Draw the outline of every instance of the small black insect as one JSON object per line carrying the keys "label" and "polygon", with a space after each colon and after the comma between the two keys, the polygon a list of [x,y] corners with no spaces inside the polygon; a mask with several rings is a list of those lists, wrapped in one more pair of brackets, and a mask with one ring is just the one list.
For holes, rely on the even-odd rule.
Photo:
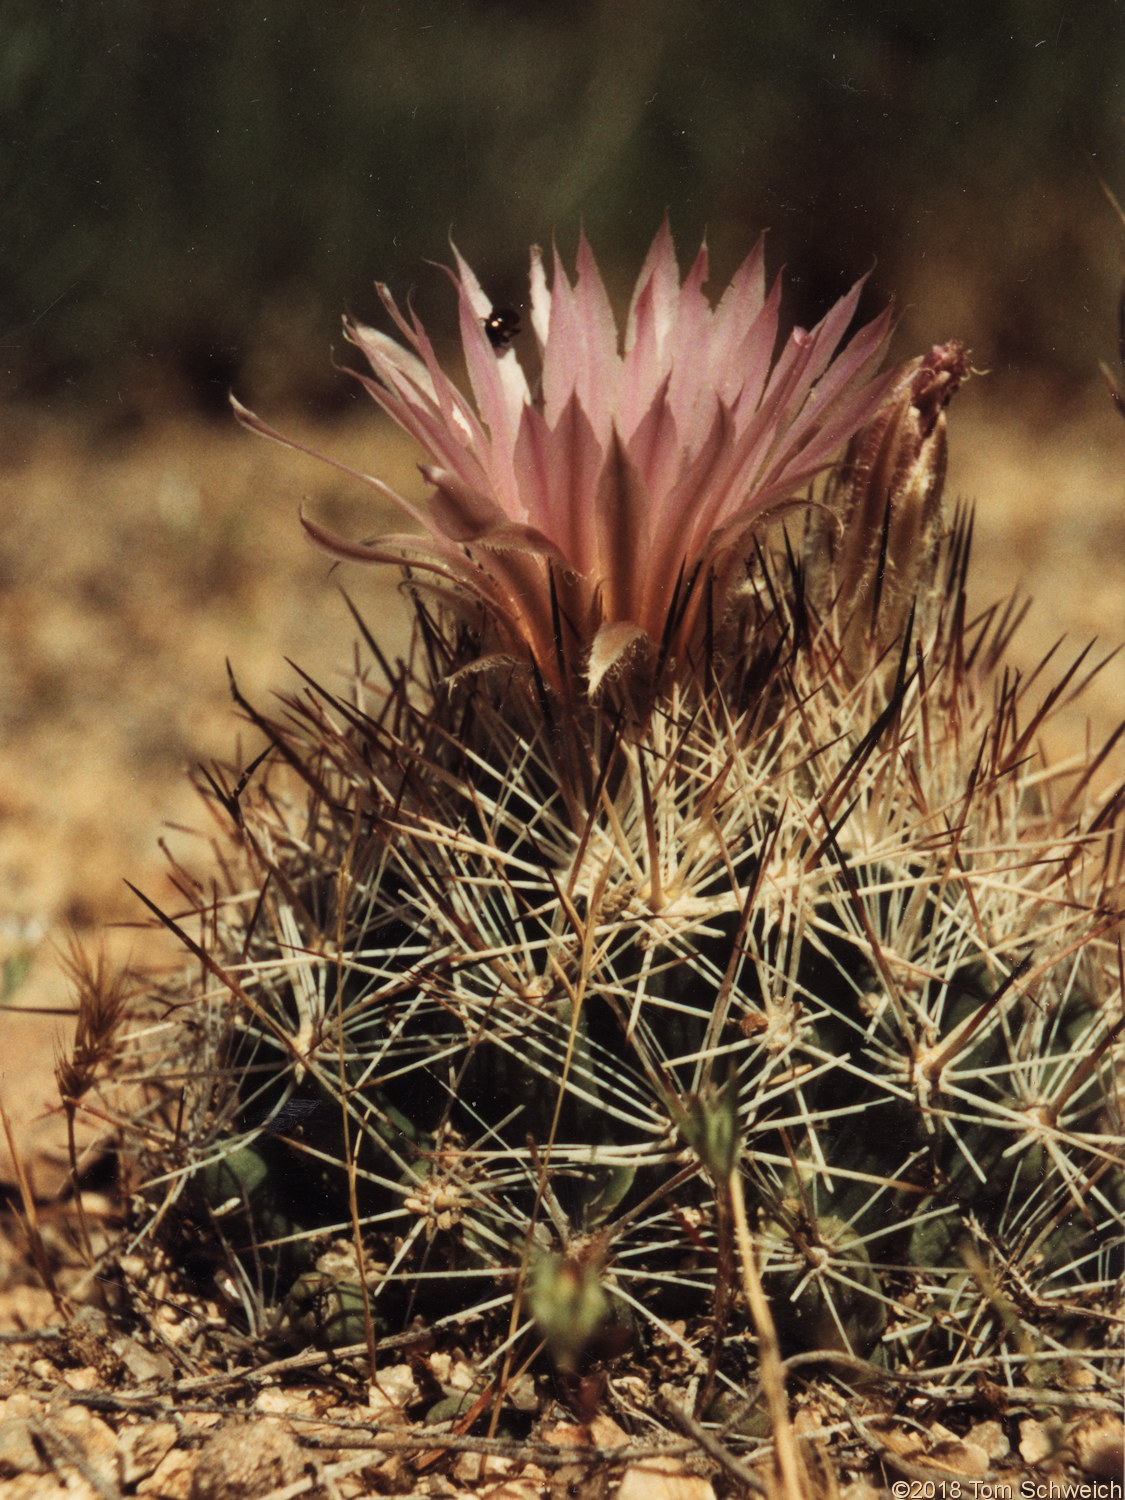
{"label": "small black insect", "polygon": [[495,308],[483,321],[486,334],[493,348],[500,349],[506,348],[511,339],[521,331],[520,315],[510,308]]}

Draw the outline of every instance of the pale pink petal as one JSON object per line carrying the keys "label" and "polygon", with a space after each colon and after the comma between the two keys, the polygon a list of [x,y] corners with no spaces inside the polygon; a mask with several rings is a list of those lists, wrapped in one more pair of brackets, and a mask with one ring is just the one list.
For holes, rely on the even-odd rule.
{"label": "pale pink petal", "polygon": [[514,514],[519,514],[523,508],[511,471],[511,458],[521,412],[529,397],[525,378],[512,349],[497,351],[487,336],[483,320],[491,310],[488,304],[483,315],[478,312],[482,297],[474,277],[467,286],[464,278],[472,275],[457,254],[462,274],[458,287],[460,325],[464,354],[477,409],[490,434],[490,471],[502,503]]}
{"label": "pale pink petal", "polygon": [[617,329],[611,305],[588,242],[583,233],[579,239],[574,304],[578,325],[583,331],[583,364],[576,386],[579,397],[588,411],[600,408],[612,411],[616,405],[620,373]]}
{"label": "pale pink petal", "polygon": [[345,334],[364,354],[373,366],[380,369],[393,369],[400,375],[405,385],[414,390],[420,398],[428,399],[435,411],[440,411],[439,401],[432,376],[424,361],[409,349],[380,331],[358,322],[344,319]]}
{"label": "pale pink petal", "polygon": [[[498,382],[508,413],[507,429],[514,430],[522,408],[531,398],[525,374],[512,347],[497,349],[486,336],[485,323],[492,311],[491,301],[484,293],[474,274],[454,247],[460,277],[459,290],[462,294],[461,307],[462,316],[469,312],[476,324],[471,341],[473,350],[488,349],[499,381],[493,382],[487,361],[481,366],[487,377],[486,384],[491,391]],[[478,396],[477,406],[487,422],[488,418]]]}
{"label": "pale pink petal", "polygon": [[[765,239],[760,237],[754,249],[738,268],[714,310],[710,339],[711,379],[737,379],[737,353],[748,330],[758,318],[765,304],[766,285],[765,266]],[[772,352],[772,343],[767,358]]]}
{"label": "pale pink petal", "polygon": [[680,288],[679,274],[669,221],[666,215],[651,246],[638,279],[627,322],[625,341],[626,356],[631,353],[642,336],[641,319],[650,319],[657,349],[662,350],[674,324]]}
{"label": "pale pink petal", "polygon": [[542,408],[548,424],[553,427],[575,391],[582,357],[582,336],[575,314],[573,292],[556,248],[553,252],[553,260],[548,330],[543,352],[541,376]]}
{"label": "pale pink petal", "polygon": [[538,245],[531,248],[529,281],[530,287],[531,321],[541,357],[547,343],[550,320],[551,295],[547,285],[541,250]]}
{"label": "pale pink petal", "polygon": [[706,243],[701,247],[679,294],[674,346],[667,397],[686,445],[690,448],[696,447],[709,426],[713,408],[712,391],[712,329],[714,314],[702,287],[707,280],[709,263]]}
{"label": "pale pink petal", "polygon": [[731,407],[737,421],[741,414],[754,411],[760,403],[768,381],[777,337],[782,287],[779,276],[774,282],[769,295],[743,330],[729,357],[716,367],[712,377],[715,388],[721,399]]}
{"label": "pale pink petal", "polygon": [[641,618],[651,633],[659,633],[658,621],[670,605],[681,571],[686,578],[699,554],[698,546],[693,546],[694,523],[701,497],[718,488],[717,473],[733,436],[733,422],[725,406],[719,401],[715,407],[710,434],[666,494],[659,512],[655,517]]}
{"label": "pale pink petal", "polygon": [[[384,307],[402,333],[408,344],[413,347],[424,363],[444,421],[452,428],[459,428],[467,435],[470,442],[479,441],[482,435],[480,424],[470,405],[445,374],[421,323],[411,309],[411,322],[407,324],[385,284],[377,283],[376,288]],[[345,319],[345,330],[349,331],[350,321]],[[379,365],[374,363],[373,367],[378,374]]]}
{"label": "pale pink petal", "polygon": [[628,437],[627,446],[630,457],[643,476],[654,502],[654,520],[659,520],[660,498],[673,483],[682,465],[684,445],[681,441],[676,419],[668,399],[669,374],[654,396],[648,411]]}
{"label": "pale pink petal", "polygon": [[466,483],[478,487],[488,487],[490,483],[478,457],[478,446],[467,444],[459,428],[446,425],[422,402],[402,399],[392,387],[355,370],[348,370],[349,374],[361,384],[376,403],[400,426],[445,467],[460,474]]}
{"label": "pale pink petal", "polygon": [[[853,318],[866,277],[854,285],[844,297],[833,306],[811,332],[796,329],[785,345],[767,389],[770,394],[784,392],[784,402],[799,407],[807,391],[823,374]],[[783,416],[779,419],[783,424],[787,418]]]}
{"label": "pale pink petal", "polygon": [[625,357],[622,370],[618,408],[618,422],[623,433],[631,433],[649,410],[656,391],[664,386],[670,374],[669,366],[662,357],[658,339],[658,320],[653,307],[656,292],[651,276],[636,298],[633,312],[634,340]]}
{"label": "pale pink petal", "polygon": [[556,543],[575,571],[588,574],[596,567],[597,543],[594,508],[591,502],[603,464],[604,450],[576,396],[572,395],[551,428],[542,413],[532,408],[525,409],[514,457],[514,471],[523,491],[532,497],[527,520]]}

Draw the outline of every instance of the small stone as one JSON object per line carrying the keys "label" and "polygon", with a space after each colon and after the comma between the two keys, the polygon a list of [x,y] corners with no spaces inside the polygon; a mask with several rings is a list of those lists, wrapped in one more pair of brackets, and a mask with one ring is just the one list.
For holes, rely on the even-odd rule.
{"label": "small stone", "polygon": [[450,1468],[451,1476],[460,1483],[476,1484],[486,1480],[498,1480],[508,1477],[513,1466],[513,1460],[493,1455],[483,1455],[479,1453],[463,1452],[455,1456]]}
{"label": "small stone", "polygon": [[[473,1389],[478,1383],[477,1375],[473,1367],[467,1362],[463,1360],[458,1360],[452,1364],[447,1383],[453,1390],[468,1391]],[[380,1383],[383,1384],[383,1376],[380,1372]]]}
{"label": "small stone", "polygon": [[264,1415],[274,1415],[283,1414],[292,1407],[292,1402],[286,1393],[278,1388],[262,1390],[256,1397],[253,1403],[253,1409]]}
{"label": "small stone", "polygon": [[116,1456],[119,1478],[122,1486],[132,1486],[152,1474],[176,1441],[177,1430],[174,1424],[167,1422],[155,1422],[123,1428],[118,1438]]}
{"label": "small stone", "polygon": [[1010,1443],[1000,1423],[994,1420],[974,1424],[969,1430],[968,1439],[983,1450],[991,1461],[995,1463],[1007,1457],[1010,1451]]}
{"label": "small stone", "polygon": [[616,1500],[716,1500],[715,1493],[710,1481],[691,1473],[680,1460],[669,1457],[660,1457],[646,1460],[627,1469],[617,1492]]}
{"label": "small stone", "polygon": [[3,1500],[98,1500],[91,1489],[81,1481],[75,1486],[47,1480],[37,1475],[25,1474],[4,1483]]}
{"label": "small stone", "polygon": [[[400,1494],[410,1490],[415,1473],[410,1466],[407,1456],[403,1454],[392,1454],[377,1465],[374,1471],[374,1488],[376,1493],[392,1495]],[[380,1455],[374,1453],[375,1459]]]}
{"label": "small stone", "polygon": [[568,1423],[559,1423],[545,1434],[545,1440],[549,1443],[556,1446],[586,1446],[589,1441],[586,1430],[576,1424]]}
{"label": "small stone", "polygon": [[526,1372],[511,1380],[506,1389],[507,1399],[516,1410],[524,1412],[533,1412],[538,1409],[539,1401],[534,1378]]}
{"label": "small stone", "polygon": [[1112,1479],[1119,1478],[1125,1471],[1125,1426],[1118,1416],[1106,1413],[1082,1423],[1073,1435],[1073,1445],[1078,1462],[1084,1472],[1098,1478]]}
{"label": "small stone", "polygon": [[18,1390],[0,1403],[0,1420],[41,1416],[44,1410],[44,1403],[33,1398],[25,1391]]}
{"label": "small stone", "polygon": [[1041,1463],[1055,1451],[1055,1444],[1043,1423],[1033,1418],[1026,1418],[1019,1423],[1020,1436],[1019,1451],[1022,1458],[1029,1464]]}
{"label": "small stone", "polygon": [[129,1338],[122,1341],[120,1347],[120,1360],[136,1382],[141,1383],[152,1380],[167,1380],[172,1378],[174,1371],[171,1361],[166,1354],[149,1350],[135,1339]]}
{"label": "small stone", "polygon": [[49,1467],[34,1443],[28,1418],[23,1416],[9,1416],[0,1421],[0,1477],[9,1478],[25,1473],[42,1475]]}
{"label": "small stone", "polygon": [[292,1483],[301,1476],[305,1468],[305,1457],[293,1436],[267,1420],[227,1426],[209,1438],[199,1454],[190,1490],[190,1500],[226,1500],[235,1495],[247,1500]]}
{"label": "small stone", "polygon": [[136,1488],[139,1495],[151,1494],[162,1500],[189,1500],[195,1468],[199,1457],[196,1452],[174,1448],[166,1454],[152,1474],[138,1483]]}
{"label": "small stone", "polygon": [[404,1408],[417,1397],[417,1387],[413,1371],[409,1365],[394,1365],[377,1371],[376,1382],[368,1387],[367,1409],[380,1421],[398,1423],[404,1419]]}
{"label": "small stone", "polygon": [[628,1434],[609,1416],[602,1414],[593,1418],[588,1428],[591,1443],[600,1448],[614,1448],[627,1446],[630,1441]]}
{"label": "small stone", "polygon": [[86,1457],[94,1460],[115,1453],[118,1440],[117,1435],[105,1421],[94,1413],[81,1406],[74,1405],[67,1407],[51,1419],[52,1424],[70,1438],[78,1443]]}

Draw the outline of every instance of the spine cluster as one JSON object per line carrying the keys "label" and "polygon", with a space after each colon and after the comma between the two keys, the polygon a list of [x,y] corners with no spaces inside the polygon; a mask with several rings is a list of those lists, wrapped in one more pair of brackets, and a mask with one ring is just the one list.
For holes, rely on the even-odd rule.
{"label": "spine cluster", "polygon": [[639,712],[624,689],[574,704],[514,667],[471,673],[472,640],[421,604],[413,664],[358,674],[346,698],[312,686],[272,720],[247,707],[273,751],[238,797],[217,775],[210,782],[226,889],[167,919],[185,938],[204,978],[177,1002],[175,1024],[137,1038],[155,1105],[136,1144],[148,1174],[136,1239],[158,1237],[187,1216],[246,1324],[269,1337],[344,1343],[444,1318],[545,1342],[561,1369],[669,1342],[711,1383],[738,1388],[753,1359],[731,1228],[709,1164],[722,1137],[740,1174],[758,1268],[784,1353],[828,1350],[959,1384],[987,1375],[1043,1385],[1078,1360],[1108,1390],[1120,1379],[1125,1206],[1120,1090],[1122,853],[1119,798],[1093,798],[1086,774],[1050,770],[1035,749],[1045,715],[1080,679],[1077,664],[1054,691],[1003,671],[1010,614],[965,618],[966,521],[925,539],[926,567],[894,629],[871,628],[815,537],[807,557],[760,552],[700,661]]}

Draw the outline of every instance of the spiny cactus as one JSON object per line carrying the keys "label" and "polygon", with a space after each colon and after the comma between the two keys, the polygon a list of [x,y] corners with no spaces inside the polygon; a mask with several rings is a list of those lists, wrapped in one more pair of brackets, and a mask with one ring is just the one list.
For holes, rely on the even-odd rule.
{"label": "spiny cactus", "polygon": [[[965,616],[970,518],[940,510],[945,404],[967,367],[955,345],[872,385],[869,333],[831,363],[851,302],[772,361],[773,331],[750,269],[707,325],[699,264],[681,289],[665,237],[641,277],[624,361],[604,344],[607,309],[585,249],[578,289],[532,279],[549,421],[482,328],[489,309],[461,265],[462,327],[481,416],[447,384],[419,327],[398,321],[419,357],[366,330],[354,334],[377,367],[372,392],[436,451],[440,543],[408,580],[419,622],[411,661],[358,671],[346,695],[310,685],[270,718],[236,695],[272,750],[244,787],[209,776],[225,888],[168,917],[203,968],[164,1026],[137,1036],[138,1064],[157,1100],[135,1143],[147,1173],[134,1242],[193,1223],[198,1257],[258,1334],[345,1343],[410,1324],[481,1321],[499,1349],[544,1339],[561,1369],[671,1341],[701,1377],[707,1401],[741,1389],[752,1361],[724,1175],[736,1173],[781,1351],[831,1351],[968,1387],[979,1372],[1012,1385],[1049,1382],[1077,1359],[1109,1390],[1120,1377],[1125,1205],[1117,1075],[1122,983],[1120,797],[1093,799],[1090,767],[1049,769],[1035,751],[1043,720],[1087,670],[1081,656],[1050,691],[1003,669],[1012,611]],[[801,544],[747,526],[852,434],[848,457],[809,509]],[[708,345],[703,392],[684,392],[695,351],[674,341],[688,321]],[[644,567],[663,567],[663,607],[633,555],[644,491]],[[583,423],[595,378],[615,394],[610,418]],[[512,496],[534,481],[556,497],[514,519]],[[711,509],[676,554],[670,532],[697,504]],[[583,523],[583,473],[604,507]],[[565,472],[534,470],[537,451]]]}

